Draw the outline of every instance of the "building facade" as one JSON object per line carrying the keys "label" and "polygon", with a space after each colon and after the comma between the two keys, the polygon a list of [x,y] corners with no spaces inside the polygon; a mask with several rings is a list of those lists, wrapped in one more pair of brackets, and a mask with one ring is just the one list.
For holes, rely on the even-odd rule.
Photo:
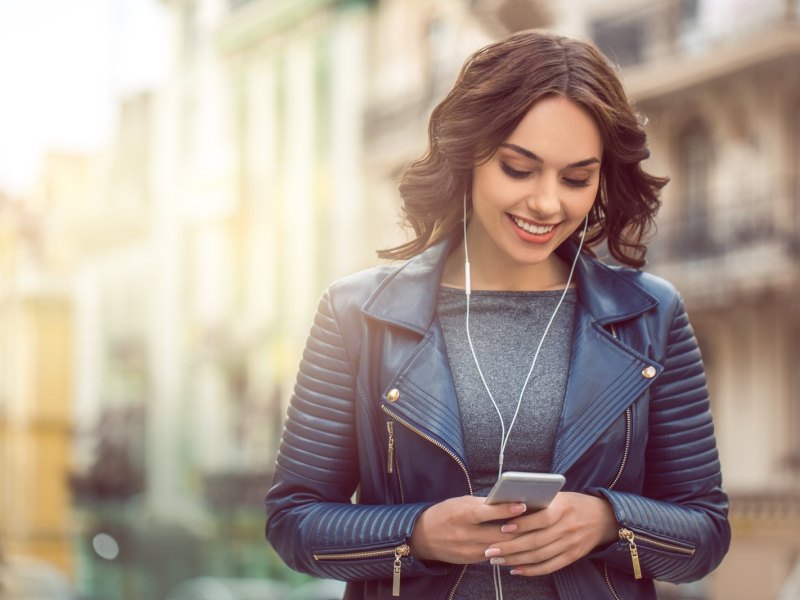
{"label": "building facade", "polygon": [[670,175],[647,268],[672,280],[682,293],[699,340],[707,369],[725,484],[731,496],[732,548],[722,565],[702,587],[707,598],[776,599],[784,586],[788,598],[800,593],[788,580],[800,554],[800,383],[796,367],[800,338],[800,271],[798,260],[800,233],[800,6],[794,1],[729,2],[672,0],[654,3],[635,3],[624,11],[598,9],[588,15],[588,31],[621,67],[626,86],[646,120],[653,157],[648,167],[656,173]]}
{"label": "building facade", "polygon": [[[43,233],[2,202],[0,214],[0,532],[4,552],[36,554],[77,575],[81,588],[99,599],[162,596],[181,578],[211,571],[253,578],[290,578],[258,535],[282,421],[317,300],[330,281],[377,262],[374,251],[404,242],[397,185],[402,169],[425,150],[427,119],[471,51],[513,30],[544,26],[592,38],[621,66],[621,74],[647,123],[653,154],[649,170],[671,176],[647,268],[672,280],[684,295],[706,361],[734,532],[733,550],[717,572],[697,586],[663,590],[664,597],[771,599],[788,586],[800,549],[800,385],[794,365],[800,346],[798,247],[800,240],[800,46],[797,0],[736,1],[696,0],[547,2],[538,0],[163,0],[173,37],[170,78],[156,93],[128,99],[121,109],[120,130],[95,181],[87,181],[80,165],[56,160],[38,201],[58,203],[62,237],[48,229],[48,277],[42,278],[30,253]],[[120,559],[93,545],[101,534],[118,536]],[[186,559],[172,564],[163,547]],[[70,513],[70,489],[81,506]],[[69,553],[70,530],[78,548]]]}

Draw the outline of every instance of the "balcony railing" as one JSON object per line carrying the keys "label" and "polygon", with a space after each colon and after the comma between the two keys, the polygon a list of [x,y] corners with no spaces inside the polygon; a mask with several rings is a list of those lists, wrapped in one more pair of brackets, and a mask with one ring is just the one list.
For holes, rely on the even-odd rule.
{"label": "balcony railing", "polygon": [[689,214],[680,214],[659,219],[657,232],[649,256],[653,262],[685,262],[699,259],[718,258],[724,255],[743,252],[769,245],[795,256],[800,246],[796,209],[776,199],[751,199],[709,208]]}
{"label": "balcony railing", "polygon": [[662,59],[676,54],[696,54],[707,50],[727,40],[767,29],[780,23],[797,22],[800,14],[800,2],[796,0],[738,0],[730,2],[712,2],[701,0],[659,0],[652,2],[647,2],[632,10],[595,19],[591,24],[592,37],[600,48],[622,67],[637,65]]}
{"label": "balcony railing", "polygon": [[730,495],[730,518],[735,527],[742,533],[762,530],[765,525],[781,529],[788,536],[795,536],[800,534],[800,491],[796,489],[789,491],[782,492],[772,491],[764,491],[745,494],[740,493]]}

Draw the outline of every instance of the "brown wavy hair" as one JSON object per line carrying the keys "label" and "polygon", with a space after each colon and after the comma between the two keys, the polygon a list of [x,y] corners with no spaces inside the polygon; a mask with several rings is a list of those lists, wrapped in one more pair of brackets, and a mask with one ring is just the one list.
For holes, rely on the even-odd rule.
{"label": "brown wavy hair", "polygon": [[424,155],[405,170],[399,186],[405,224],[414,228],[416,238],[404,244],[377,253],[382,258],[405,259],[416,255],[445,237],[461,234],[462,203],[465,193],[470,213],[473,168],[490,159],[536,102],[547,96],[563,96],[577,103],[592,115],[600,131],[603,145],[598,193],[589,215],[589,225],[584,247],[588,250],[606,240],[609,252],[618,262],[637,268],[643,266],[647,248],[643,241],[652,228],[660,203],[660,191],[669,179],[647,174],[639,164],[649,156],[643,125],[627,97],[613,66],[594,46],[583,41],[540,31],[523,31],[478,50],[464,64],[453,88],[431,114],[428,129],[428,148]]}

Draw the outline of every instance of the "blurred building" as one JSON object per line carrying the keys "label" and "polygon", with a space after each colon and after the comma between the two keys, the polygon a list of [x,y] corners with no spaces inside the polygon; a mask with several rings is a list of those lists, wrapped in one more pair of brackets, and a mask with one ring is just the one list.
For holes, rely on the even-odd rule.
{"label": "blurred building", "polygon": [[45,162],[41,183],[34,197],[23,200],[0,196],[0,554],[15,560],[35,557],[66,574],[73,572],[72,540],[73,522],[71,515],[68,477],[71,467],[73,376],[72,346],[73,342],[72,305],[67,275],[72,263],[70,248],[59,231],[66,208],[78,205],[89,186],[89,162],[86,157],[66,154],[50,154]]}
{"label": "blurred building", "polygon": [[[632,2],[623,10],[598,4],[588,15],[588,32],[621,67],[627,88],[647,120],[652,152],[651,171],[670,175],[649,267],[674,282],[683,294],[702,349],[708,373],[726,489],[731,493],[732,547],[721,568],[708,579],[705,593],[712,598],[774,599],[800,557],[800,381],[797,370],[800,337],[800,101],[800,3],[793,0],[664,0],[657,2]],[[794,588],[787,597],[799,597],[800,589]]]}
{"label": "blurred building", "polygon": [[[0,543],[7,554],[32,554],[76,575],[89,598],[162,597],[179,579],[202,575],[287,578],[258,534],[285,408],[317,300],[330,281],[377,262],[373,251],[402,243],[397,182],[403,168],[424,151],[429,112],[448,90],[466,56],[484,44],[511,31],[543,26],[591,37],[620,64],[628,88],[649,121],[653,172],[671,175],[650,268],[673,281],[684,294],[707,363],[726,484],[732,495],[734,547],[718,572],[682,595],[695,598],[773,598],[789,576],[800,552],[800,414],[794,358],[800,350],[797,262],[800,190],[800,88],[797,0],[625,0],[613,4],[595,0],[163,0],[172,31],[171,77],[159,91],[127,98],[120,107],[119,131],[100,165],[90,166],[85,158],[53,155],[36,197],[24,205],[0,197]],[[70,489],[77,511],[69,516]],[[70,554],[70,531],[78,552]]]}
{"label": "blurred building", "polygon": [[153,442],[169,453],[179,439],[185,455],[181,466],[150,462],[148,495],[156,505],[185,496],[174,486],[188,477],[193,492],[219,515],[235,509],[257,510],[263,520],[262,498],[269,484],[284,406],[317,300],[326,282],[362,266],[369,236],[364,236],[364,198],[360,176],[362,153],[359,121],[362,103],[368,2],[297,2],[205,0],[166,0],[174,39],[173,73],[159,95],[155,174],[159,204],[154,223],[157,254],[161,258],[156,317],[162,325],[160,387],[153,410]]}

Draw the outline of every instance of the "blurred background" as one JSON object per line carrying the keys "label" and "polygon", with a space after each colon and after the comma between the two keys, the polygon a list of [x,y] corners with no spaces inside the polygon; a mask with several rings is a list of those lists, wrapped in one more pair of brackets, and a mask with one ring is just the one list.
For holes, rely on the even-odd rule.
{"label": "blurred background", "polygon": [[377,262],[374,252],[406,239],[398,224],[397,176],[424,148],[426,119],[471,51],[512,31],[539,26],[592,39],[616,62],[637,108],[649,119],[650,171],[671,176],[647,268],[672,280],[684,294],[706,361],[734,534],[732,550],[716,573],[694,585],[662,587],[663,599],[800,599],[800,113],[800,0],[0,0],[0,597],[4,600],[233,600],[337,597],[339,584],[312,581],[283,567],[263,539],[263,503],[294,375],[318,298],[330,281]]}

